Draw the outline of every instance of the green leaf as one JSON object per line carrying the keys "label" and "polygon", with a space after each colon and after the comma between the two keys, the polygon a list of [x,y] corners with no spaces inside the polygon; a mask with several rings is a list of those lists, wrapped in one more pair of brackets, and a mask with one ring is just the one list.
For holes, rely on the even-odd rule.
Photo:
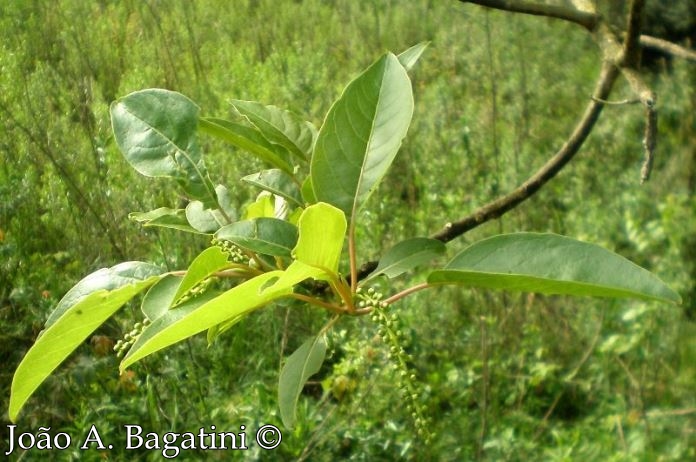
{"label": "green leaf", "polygon": [[317,373],[320,369],[325,357],[327,347],[324,335],[320,333],[318,337],[309,339],[288,358],[283,367],[280,374],[278,391],[280,412],[283,423],[288,429],[293,428],[296,420],[296,405],[300,394],[309,377]]}
{"label": "green leaf", "polygon": [[427,41],[416,44],[398,55],[398,58],[403,67],[408,71],[412,69],[420,58],[423,53],[430,43],[431,42]]}
{"label": "green leaf", "polygon": [[189,223],[186,217],[186,211],[183,209],[174,209],[162,207],[148,212],[133,212],[129,214],[129,219],[141,224],[146,227],[161,227],[175,229],[182,231],[200,234],[204,234],[192,227]]}
{"label": "green leaf", "polygon": [[373,191],[387,171],[395,157],[409,126],[413,111],[413,98],[410,81],[406,72],[396,56],[388,52],[348,85],[341,96],[332,106],[318,135],[311,163],[310,173],[314,193],[319,201],[327,202],[341,209],[353,220],[357,211]]}
{"label": "green leaf", "polygon": [[15,421],[23,405],[44,380],[91,334],[124,304],[139,293],[159,280],[163,269],[150,264],[141,262],[126,262],[108,269],[102,269],[84,278],[64,296],[50,317],[36,342],[29,350],[17,368],[12,382],[9,409],[10,420]]}
{"label": "green leaf", "polygon": [[271,142],[285,147],[288,151],[305,161],[309,157],[316,133],[314,126],[308,122],[302,120],[294,114],[274,106],[266,106],[258,102],[250,101],[232,100],[231,103],[236,110],[258,128],[265,138]]}
{"label": "green leaf", "polygon": [[184,277],[168,274],[161,279],[148,290],[141,304],[141,310],[146,317],[151,321],[155,320],[167,312],[174,302],[176,294]]}
{"label": "green leaf", "polygon": [[99,269],[84,278],[71,288],[61,300],[46,321],[45,328],[48,328],[69,310],[79,303],[86,297],[94,292],[102,290],[111,291],[133,284],[137,284],[144,280],[149,280],[150,277],[162,275],[163,271],[161,267],[145,262],[134,261],[121,263],[112,267]]}
{"label": "green leaf", "polygon": [[299,188],[291,176],[279,169],[266,170],[250,175],[243,177],[242,181],[249,183],[273,194],[283,197],[298,206],[304,206]]}
{"label": "green leaf", "polygon": [[612,297],[626,297],[680,303],[680,297],[653,274],[622,257],[599,246],[552,234],[516,233],[496,236],[475,243],[460,253],[443,269],[432,272],[428,278],[428,283],[455,283],[478,287],[553,294]]}
{"label": "green leaf", "polygon": [[309,278],[324,280],[334,280],[338,278],[338,266],[342,249],[347,226],[345,216],[342,211],[326,203],[317,203],[304,210],[298,222],[299,234],[297,244],[291,253],[295,259],[282,274],[275,284],[264,290],[271,291],[293,286]]}
{"label": "green leaf", "polygon": [[255,202],[247,204],[244,215],[244,219],[247,220],[264,217],[269,218],[275,218],[275,206],[273,200],[273,196],[264,190],[257,198]]}
{"label": "green leaf", "polygon": [[202,202],[198,201],[191,201],[186,207],[185,212],[187,220],[191,226],[193,228],[201,234],[212,234],[227,224],[227,220],[222,216],[218,210],[206,208]]}
{"label": "green leaf", "polygon": [[228,260],[228,255],[223,250],[216,246],[213,246],[206,249],[197,256],[192,262],[187,270],[185,275],[169,306],[175,305],[183,295],[200,283],[217,272],[229,266]]}
{"label": "green leaf", "polygon": [[384,274],[389,278],[394,278],[445,253],[446,247],[443,242],[433,239],[419,237],[399,242],[388,250],[380,260],[377,267],[368,279]]}
{"label": "green leaf", "polygon": [[297,227],[283,220],[264,217],[236,222],[220,229],[215,235],[218,239],[230,241],[241,247],[256,253],[284,257],[289,257],[298,240],[298,231]]}
{"label": "green leaf", "polygon": [[237,123],[215,118],[200,118],[199,125],[200,130],[225,141],[237,147],[255,155],[260,159],[290,174],[293,174],[293,168],[288,151],[282,146],[269,142],[258,129],[254,127],[250,127]]}
{"label": "green leaf", "polygon": [[306,208],[301,215],[298,223],[299,233],[298,241],[293,253],[295,259],[308,265],[322,269],[330,273],[337,273],[347,225],[344,213],[332,205],[324,203],[317,203]]}
{"label": "green leaf", "polygon": [[155,177],[170,177],[176,179],[191,198],[203,201],[210,208],[217,207],[217,198],[198,147],[196,137],[199,107],[189,99],[179,93],[160,89],[149,89],[132,93],[112,103],[110,110],[113,130],[117,144],[127,160],[137,171],[146,176]]}
{"label": "green leaf", "polygon": [[282,271],[272,271],[246,281],[214,298],[210,299],[210,294],[206,293],[169,311],[156,320],[145,329],[124,358],[120,366],[121,371],[143,358],[155,352],[228,320],[244,315],[274,300],[292,292],[292,287],[279,287],[273,291],[260,292],[281,275]]}

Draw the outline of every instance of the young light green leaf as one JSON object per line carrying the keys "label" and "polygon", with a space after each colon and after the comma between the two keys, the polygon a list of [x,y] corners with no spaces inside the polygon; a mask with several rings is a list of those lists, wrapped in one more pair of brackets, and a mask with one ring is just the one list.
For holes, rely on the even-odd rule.
{"label": "young light green leaf", "polygon": [[308,122],[302,120],[293,113],[274,106],[267,106],[257,102],[251,101],[232,100],[231,103],[236,110],[258,128],[265,138],[271,142],[282,146],[304,161],[309,157],[316,133],[314,126]]}
{"label": "young light green leaf", "polygon": [[273,291],[266,291],[262,293],[262,289],[271,284],[281,275],[282,271],[272,271],[248,280],[212,299],[208,299],[209,295],[206,293],[176,308],[172,309],[157,319],[145,329],[124,358],[120,366],[121,371],[143,358],[155,352],[233,318],[243,315],[276,299],[287,295],[292,292],[292,287],[279,287]]}
{"label": "young light green leaf", "polygon": [[201,118],[199,122],[199,129],[203,132],[214,136],[250,153],[255,155],[260,159],[290,174],[293,174],[293,167],[287,149],[280,145],[274,144],[268,141],[256,127],[250,127],[237,123],[221,119],[213,118]]}
{"label": "young light green leaf", "polygon": [[273,218],[260,217],[255,219],[236,222],[221,228],[215,235],[218,239],[230,241],[241,247],[256,253],[290,258],[292,249],[297,245],[298,233],[297,227],[286,221]]}
{"label": "young light green leaf", "polygon": [[142,281],[164,273],[161,267],[146,262],[133,261],[124,262],[109,268],[102,268],[85,277],[69,290],[49,316],[44,327],[47,329],[70,309],[76,305],[93,292],[101,290],[112,291],[128,285],[138,284]]}
{"label": "young light green leaf", "polygon": [[242,181],[249,183],[273,194],[283,197],[298,206],[304,206],[299,188],[291,176],[279,169],[266,170],[250,175],[243,177]]}
{"label": "young light green leaf", "polygon": [[155,177],[170,177],[176,179],[190,197],[202,201],[210,208],[217,207],[217,198],[198,147],[196,137],[199,107],[189,99],[179,93],[160,89],[149,89],[132,93],[114,102],[110,109],[113,130],[117,144],[127,160],[137,171],[146,176]]}
{"label": "young light green leaf", "polygon": [[314,193],[319,201],[327,202],[343,210],[352,222],[357,211],[377,186],[394,159],[410,124],[413,111],[413,98],[410,81],[406,72],[396,56],[388,52],[348,85],[341,96],[331,108],[319,132],[311,162],[310,174]]}
{"label": "young light green leaf", "polygon": [[390,278],[394,278],[445,253],[446,247],[443,242],[433,239],[419,237],[410,239],[398,243],[388,250],[380,260],[378,266],[370,275],[367,279],[371,279],[379,275],[383,274]]}
{"label": "young light green leaf", "polygon": [[198,234],[204,234],[192,227],[189,223],[186,217],[186,211],[183,209],[174,209],[162,207],[148,212],[133,212],[129,214],[129,219],[141,224],[146,227],[163,227]]}
{"label": "young light green leaf", "polygon": [[406,71],[410,71],[415,65],[420,58],[423,53],[430,43],[429,41],[425,41],[417,44],[411,47],[398,55],[399,61],[406,70]]}
{"label": "young light green leaf", "polygon": [[317,373],[320,369],[325,357],[327,347],[325,337],[322,333],[319,337],[307,339],[287,360],[280,372],[278,392],[281,418],[286,428],[290,429],[294,427],[296,416],[296,405],[300,394],[309,377]]}
{"label": "young light green leaf", "polygon": [[248,204],[245,209],[243,216],[245,220],[249,220],[257,218],[275,218],[275,207],[272,194],[265,191],[258,195],[256,201]]}
{"label": "young light green leaf", "polygon": [[159,267],[140,262],[127,262],[108,269],[99,270],[81,281],[63,297],[47,322],[46,326],[19,365],[13,378],[9,408],[10,420],[15,421],[23,405],[45,379],[91,334],[125,303],[160,279],[162,271]]}
{"label": "young light green leaf", "polygon": [[680,297],[653,274],[622,257],[599,246],[579,241],[561,235],[536,233],[516,233],[496,236],[475,243],[460,253],[443,269],[432,272],[428,278],[428,283],[453,283],[479,287],[551,294],[563,294],[585,296],[624,297],[680,303]]}
{"label": "young light green leaf", "polygon": [[141,305],[141,310],[146,317],[151,321],[155,320],[167,312],[174,302],[176,294],[184,277],[167,274],[149,289],[143,298]]}
{"label": "young light green leaf", "polygon": [[228,256],[222,249],[216,246],[213,246],[206,249],[195,258],[190,265],[168,308],[176,304],[181,297],[197,285],[218,271],[222,270],[229,265],[227,260]]}
{"label": "young light green leaf", "polygon": [[331,273],[337,273],[347,225],[344,213],[332,205],[320,202],[307,207],[300,217],[298,225],[299,233],[297,245],[293,252],[293,256],[299,261],[311,266],[321,268]]}
{"label": "young light green leaf", "polygon": [[309,278],[324,280],[338,279],[338,266],[342,249],[347,226],[345,216],[342,211],[326,203],[317,203],[304,210],[298,222],[299,236],[292,254],[295,259],[275,283],[264,290],[272,291],[287,287],[291,287]]}

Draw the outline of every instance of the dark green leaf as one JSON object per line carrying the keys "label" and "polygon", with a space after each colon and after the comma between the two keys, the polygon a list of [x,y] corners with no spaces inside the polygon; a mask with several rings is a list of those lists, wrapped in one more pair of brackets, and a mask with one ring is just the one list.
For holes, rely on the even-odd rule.
{"label": "dark green leaf", "polygon": [[410,81],[406,72],[396,56],[388,52],[349,84],[339,99],[331,108],[319,133],[311,163],[311,179],[314,193],[319,201],[328,202],[343,210],[352,221],[357,211],[373,191],[388,169],[396,155],[410,123],[413,111],[413,99]]}
{"label": "dark green leaf", "polygon": [[165,276],[148,290],[141,304],[141,310],[146,317],[152,321],[157,319],[168,311],[170,307],[174,302],[176,294],[180,286],[183,279],[181,276],[170,275]]}
{"label": "dark green leaf", "polygon": [[370,276],[370,278],[383,274],[390,278],[396,277],[445,253],[446,247],[444,243],[437,240],[426,238],[412,238],[398,243],[388,250],[380,260],[378,266]]}
{"label": "dark green leaf", "polygon": [[233,242],[239,246],[257,253],[290,258],[292,249],[297,245],[298,233],[297,227],[283,220],[272,218],[257,218],[250,220],[239,221],[221,228],[216,234],[216,238]]}
{"label": "dark green leaf", "polygon": [[268,141],[258,129],[254,127],[249,127],[242,124],[215,118],[201,118],[199,124],[200,130],[206,133],[221,139],[237,147],[257,156],[260,159],[290,174],[293,174],[293,167],[287,149],[280,145],[274,144]]}
{"label": "dark green leaf", "polygon": [[176,179],[191,198],[203,201],[210,208],[217,207],[217,199],[197,144],[196,136],[199,108],[189,99],[179,93],[160,89],[149,89],[132,93],[114,102],[111,106],[112,126],[117,144],[129,163],[141,174],[152,177],[170,177]]}
{"label": "dark green leaf", "polygon": [[563,294],[587,296],[622,297],[667,301],[679,303],[680,297],[653,274],[622,257],[599,246],[553,234],[517,233],[496,236],[474,243],[456,256],[444,269],[435,271],[428,278],[429,283],[454,283],[479,287],[551,294]]}
{"label": "dark green leaf", "polygon": [[324,335],[322,334],[317,337],[308,339],[286,361],[280,373],[278,390],[281,418],[285,426],[290,429],[294,427],[296,416],[296,405],[300,394],[309,377],[317,373],[320,369],[325,357],[327,347]]}
{"label": "dark green leaf", "polygon": [[231,103],[236,110],[258,128],[265,138],[271,142],[282,146],[304,161],[309,157],[315,136],[316,130],[310,123],[302,120],[294,114],[274,106],[266,106],[258,102],[250,101],[232,100]]}
{"label": "dark green leaf", "polygon": [[303,206],[301,194],[298,186],[291,176],[279,169],[266,170],[250,175],[243,177],[242,180],[274,194],[283,197],[298,206]]}

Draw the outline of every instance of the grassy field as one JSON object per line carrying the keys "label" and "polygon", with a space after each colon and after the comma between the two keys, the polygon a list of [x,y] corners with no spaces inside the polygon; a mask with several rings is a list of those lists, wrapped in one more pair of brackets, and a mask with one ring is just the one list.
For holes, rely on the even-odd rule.
{"label": "grassy field", "polygon": [[[412,75],[416,110],[409,134],[392,170],[367,208],[358,235],[360,260],[376,259],[386,247],[404,238],[428,235],[519,184],[545,162],[565,140],[588,100],[601,64],[595,44],[580,28],[552,20],[500,13],[453,1],[366,0],[98,1],[25,2],[12,0],[0,7],[0,261],[1,399],[4,429],[12,374],[58,300],[81,276],[124,260],[151,260],[173,269],[184,265],[209,242],[164,230],[142,230],[127,214],[179,203],[171,183],[142,178],[125,163],[113,140],[107,108],[114,99],[141,88],[160,87],[178,91],[198,102],[204,115],[229,117],[229,99],[255,100],[292,110],[317,124],[348,82],[387,49],[398,53],[423,40],[432,42]],[[605,245],[656,273],[684,297],[683,306],[445,289],[410,298],[397,307],[423,393],[434,436],[429,446],[416,436],[375,325],[365,318],[342,320],[331,336],[330,357],[299,400],[299,423],[274,452],[264,452],[254,444],[238,457],[250,460],[527,460],[678,461],[696,458],[696,241],[696,165],[696,76],[693,65],[674,60],[646,75],[659,96],[660,141],[653,179],[641,187],[643,111],[639,106],[608,107],[577,159],[528,203],[448,244],[448,256],[478,238],[509,231],[553,231]],[[280,426],[276,400],[279,361],[322,325],[325,317],[311,310],[280,306],[251,316],[209,349],[201,337],[161,352],[119,377],[116,356],[87,343],[30,400],[17,425],[25,432],[43,426],[83,438],[93,424],[119,442],[123,424],[136,424],[151,432],[257,428],[267,423]],[[256,160],[204,138],[208,169],[229,187],[261,166]],[[22,460],[159,460],[161,451],[126,451],[117,443],[112,451],[30,452]],[[135,303],[98,332],[107,339],[119,339],[132,327]],[[229,453],[191,451],[183,460],[228,460]],[[255,192],[236,186],[233,199],[239,206]],[[630,95],[623,82],[612,97],[618,100]]]}

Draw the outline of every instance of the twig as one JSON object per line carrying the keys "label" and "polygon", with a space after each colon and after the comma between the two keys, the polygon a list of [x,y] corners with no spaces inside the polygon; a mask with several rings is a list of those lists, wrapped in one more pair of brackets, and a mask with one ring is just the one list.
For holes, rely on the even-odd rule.
{"label": "twig", "polygon": [[[432,238],[447,242],[492,219],[497,218],[529,198],[551,179],[573,158],[589,135],[601,112],[603,104],[593,100],[589,104],[579,122],[567,141],[552,158],[531,177],[513,191],[481,207],[468,216],[455,222],[448,223],[443,229],[433,235]],[[619,74],[617,68],[610,62],[605,62],[603,66],[592,97],[602,100],[606,100]]]}
{"label": "twig", "polygon": [[530,2],[522,0],[459,0],[465,3],[471,3],[486,7],[510,12],[541,16],[565,20],[582,26],[590,31],[594,30],[598,22],[599,18],[597,14],[563,6]]}
{"label": "twig", "polygon": [[677,57],[691,61],[696,61],[696,51],[690,49],[668,41],[663,39],[646,35],[641,35],[639,38],[640,44],[645,47],[655,49],[671,55]]}

